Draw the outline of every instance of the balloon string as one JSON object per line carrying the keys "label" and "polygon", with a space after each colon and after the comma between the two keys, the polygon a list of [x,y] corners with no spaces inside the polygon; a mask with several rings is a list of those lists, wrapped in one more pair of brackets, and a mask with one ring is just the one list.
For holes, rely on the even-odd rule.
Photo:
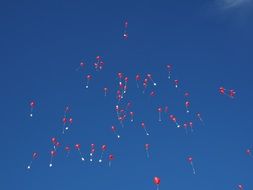
{"label": "balloon string", "polygon": [[195,169],[192,161],[191,164],[194,176],[196,174]]}
{"label": "balloon string", "polygon": [[187,128],[185,128],[185,132],[188,137],[188,132]]}
{"label": "balloon string", "polygon": [[32,160],[29,165],[28,164],[27,169],[30,169],[32,165],[32,161],[33,162]]}
{"label": "balloon string", "polygon": [[81,149],[78,149],[79,155],[80,153],[81,160],[85,161],[84,160],[83,155],[82,154],[80,150]]}
{"label": "balloon string", "polygon": [[149,136],[149,134],[144,126],[144,129],[146,133],[147,136]]}
{"label": "balloon string", "polygon": [[102,162],[102,158],[104,153],[103,149],[100,156],[99,162]]}
{"label": "balloon string", "polygon": [[53,157],[52,155],[51,155],[49,167],[52,167]]}
{"label": "balloon string", "polygon": [[146,150],[146,153],[148,159],[149,157],[149,150]]}

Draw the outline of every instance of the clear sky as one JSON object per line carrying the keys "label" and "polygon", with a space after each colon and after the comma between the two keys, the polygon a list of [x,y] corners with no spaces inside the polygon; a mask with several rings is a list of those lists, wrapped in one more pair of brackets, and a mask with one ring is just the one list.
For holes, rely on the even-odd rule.
{"label": "clear sky", "polygon": [[[70,189],[99,190],[156,190],[152,177],[157,176],[161,178],[160,190],[183,190],[187,189],[198,190],[226,190],[237,189],[237,184],[244,184],[245,190],[253,188],[253,159],[245,154],[245,150],[253,146],[252,136],[253,132],[252,117],[253,47],[253,2],[249,0],[210,0],[124,1],[66,1],[29,1],[1,0],[0,5],[0,66],[1,144],[0,190],[47,190],[55,189],[66,190]],[[129,111],[135,111],[134,123],[129,122],[129,113],[122,128],[117,119],[115,109],[117,102],[115,98],[118,82],[117,75],[119,71],[129,78],[127,93],[119,106],[126,106],[127,102],[132,101],[132,106]],[[193,121],[195,132],[186,134],[183,128],[177,128],[163,111],[162,122],[158,122],[158,113],[156,108],[160,107],[168,106],[170,114],[174,114],[181,125],[185,122]],[[138,72],[143,80],[148,72],[158,84],[155,88],[149,81],[146,93],[142,94],[142,81],[140,89],[136,88],[135,78]],[[66,105],[70,106],[73,123],[66,135],[61,134],[64,109]],[[97,145],[93,164],[88,161],[81,162],[79,154],[74,148],[75,143],[80,143],[84,157],[88,159],[91,142]],[[62,145],[57,152],[52,169],[48,167],[52,146],[51,137],[56,137]],[[232,99],[218,93],[219,86],[236,90],[236,98]],[[179,89],[174,88],[172,80],[167,78],[166,64],[173,64],[172,78],[179,80]],[[101,55],[105,64],[101,71],[96,72],[93,67],[96,55]],[[190,94],[189,101],[191,102],[190,113],[186,114],[184,105],[185,101],[183,94],[187,90]],[[108,146],[103,163],[98,163],[102,143]],[[34,161],[30,172],[26,169],[35,150],[40,156]],[[193,158],[197,175],[193,175],[191,167],[186,159],[190,154]],[[36,102],[33,119],[29,117],[30,110],[29,103],[32,99]],[[123,40],[124,20],[128,20],[128,40]],[[111,125],[115,125],[121,136],[119,141],[110,130]],[[75,71],[82,59],[86,64],[85,72]],[[88,73],[92,75],[89,88],[85,89],[85,77]],[[150,159],[146,158],[144,143],[150,143]],[[140,125],[143,120],[151,136],[146,136]],[[203,127],[196,117],[195,112],[200,112],[205,123]],[[115,156],[111,167],[107,166],[109,152]],[[71,152],[67,159],[64,145],[71,145]],[[102,89],[106,86],[109,90],[106,98]],[[157,93],[155,97],[148,96],[152,89]]]}

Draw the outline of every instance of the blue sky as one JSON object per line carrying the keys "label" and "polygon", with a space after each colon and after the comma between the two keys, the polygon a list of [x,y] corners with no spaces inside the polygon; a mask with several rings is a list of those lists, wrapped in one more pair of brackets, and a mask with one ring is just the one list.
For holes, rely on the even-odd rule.
{"label": "blue sky", "polygon": [[[215,189],[226,190],[237,189],[237,184],[244,184],[245,190],[253,188],[252,176],[253,166],[253,159],[245,154],[245,150],[253,146],[252,137],[252,103],[253,92],[251,88],[253,79],[252,70],[253,15],[252,10],[252,0],[179,1],[170,1],[52,1],[1,1],[0,5],[1,73],[0,77],[1,91],[1,179],[0,188],[5,190],[26,189],[62,189],[80,189],[97,190],[106,189],[119,190],[156,189],[152,179],[158,175],[161,179],[160,190],[178,189],[211,190]],[[126,119],[124,130],[120,126],[115,113],[117,82],[117,72],[121,72],[129,78],[128,91],[121,104],[126,105],[128,101],[132,102],[131,111],[135,111],[135,119],[133,123]],[[194,121],[194,132],[187,135],[183,129],[177,129],[164,113],[160,124],[158,120],[157,107],[168,105],[170,113],[176,115],[180,124],[189,121]],[[142,94],[141,90],[136,88],[135,76],[138,72],[143,77],[150,72],[158,85],[154,88],[149,84],[146,94]],[[73,145],[80,142],[85,157],[89,155],[90,144],[94,142],[97,146],[94,163],[82,162]],[[64,137],[61,133],[63,111],[66,105],[70,105],[73,124]],[[62,145],[55,158],[53,168],[48,167],[52,145],[50,141],[51,137],[57,137]],[[167,77],[166,64],[173,64],[173,78],[180,81],[179,89],[175,89],[172,83]],[[219,86],[236,90],[236,99],[231,99],[218,93]],[[103,70],[96,73],[92,66],[97,55],[101,55],[105,63]],[[184,105],[185,100],[183,95],[185,91],[190,92],[191,112],[186,115]],[[40,157],[34,162],[30,171],[26,169],[33,151],[37,151]],[[87,65],[85,75],[75,70],[83,57]],[[108,146],[103,163],[98,163],[102,143]],[[125,20],[128,20],[129,40],[122,39]],[[189,155],[193,156],[196,175],[192,175],[192,170],[186,159]],[[33,118],[29,117],[29,103],[32,99],[36,101]],[[122,138],[117,140],[110,129],[111,125],[116,125]],[[86,90],[84,76],[91,73],[93,77],[90,83],[90,87]],[[109,153],[116,155],[111,167],[108,167],[107,157]],[[150,159],[146,158],[144,143],[150,143]],[[148,138],[139,124],[144,121],[150,133]],[[200,112],[205,122],[205,127],[195,117],[195,112]],[[63,148],[67,143],[72,149],[67,159]],[[157,94],[154,98],[147,95],[153,88]],[[109,87],[108,95],[104,98],[103,87]]]}

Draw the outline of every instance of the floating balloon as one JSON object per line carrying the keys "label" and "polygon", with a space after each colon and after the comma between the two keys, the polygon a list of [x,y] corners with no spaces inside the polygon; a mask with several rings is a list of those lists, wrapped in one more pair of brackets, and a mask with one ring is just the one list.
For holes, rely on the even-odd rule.
{"label": "floating balloon", "polygon": [[104,87],[104,96],[106,97],[108,92],[108,88],[106,87]]}
{"label": "floating balloon", "polygon": [[164,112],[167,113],[168,113],[168,110],[169,112],[168,106],[165,106]]}
{"label": "floating balloon", "polygon": [[29,105],[30,105],[30,117],[33,117],[33,113],[35,105],[35,101],[31,101]]}
{"label": "floating balloon", "polygon": [[151,97],[153,97],[157,94],[153,91],[151,91],[150,94]]}
{"label": "floating balloon", "polygon": [[224,96],[225,92],[225,88],[224,87],[220,87],[219,90],[220,94],[223,94]]}
{"label": "floating balloon", "polygon": [[158,121],[161,122],[162,121],[161,118],[162,108],[160,107],[158,107],[157,111],[158,109]]}
{"label": "floating balloon", "polygon": [[250,149],[246,149],[246,154],[251,157],[253,158],[253,157],[252,153]]}
{"label": "floating balloon", "polygon": [[80,150],[81,146],[80,144],[75,144],[75,149],[78,151],[82,161],[86,161],[85,160]]}
{"label": "floating balloon", "polygon": [[139,88],[139,83],[140,79],[141,79],[139,74],[137,74],[135,78],[136,82],[136,87]]}
{"label": "floating balloon", "polygon": [[147,87],[147,82],[144,81],[143,84],[143,94],[145,94]]}
{"label": "floating balloon", "polygon": [[128,21],[125,21],[124,24],[124,30],[123,37],[125,40],[128,39]]}
{"label": "floating balloon", "polygon": [[239,190],[244,190],[244,188],[242,184],[239,184],[238,187]]}
{"label": "floating balloon", "polygon": [[71,147],[67,146],[66,145],[65,150],[67,153],[66,157],[68,157],[70,153],[70,148]]}
{"label": "floating balloon", "polygon": [[236,93],[233,89],[231,90],[229,90],[229,96],[230,98],[234,98]]}
{"label": "floating balloon", "polygon": [[153,180],[154,184],[157,186],[157,190],[159,190],[159,186],[161,181],[159,177],[154,177]]}
{"label": "floating balloon", "polygon": [[119,85],[123,85],[122,84],[123,73],[119,72],[117,75],[119,80]]}
{"label": "floating balloon", "polygon": [[117,133],[116,128],[115,126],[112,126],[111,129],[113,133],[118,137],[116,138],[120,138],[120,135]]}
{"label": "floating balloon", "polygon": [[150,145],[149,144],[145,144],[146,157],[149,158],[150,153],[149,155],[149,149]]}
{"label": "floating balloon", "polygon": [[89,86],[90,80],[92,79],[92,75],[88,74],[86,77],[86,88],[90,87]]}
{"label": "floating balloon", "polygon": [[190,103],[191,102],[187,101],[185,103],[186,112],[189,113],[190,111],[189,112]]}
{"label": "floating balloon", "polygon": [[191,132],[193,132],[193,122],[189,122],[189,125],[191,129]]}
{"label": "floating balloon", "polygon": [[103,155],[107,148],[107,146],[106,145],[102,145],[101,148],[102,152],[101,150],[101,153],[99,161],[101,164],[103,157]]}
{"label": "floating balloon", "polygon": [[129,114],[130,114],[130,121],[133,122],[134,120],[134,112],[131,111]]}
{"label": "floating balloon", "polygon": [[204,122],[202,118],[200,113],[196,113],[198,119],[202,124],[203,126],[204,124]]}
{"label": "floating balloon", "polygon": [[109,158],[109,167],[111,167],[111,164],[114,159],[114,157],[111,153],[108,158]]}
{"label": "floating balloon", "polygon": [[168,75],[168,79],[171,79],[172,67],[173,66],[169,64],[167,65]]}
{"label": "floating balloon", "polygon": [[177,89],[179,85],[179,81],[178,80],[174,80],[175,89],[176,87]]}
{"label": "floating balloon", "polygon": [[38,158],[38,153],[37,152],[33,152],[32,157],[32,158],[29,165],[28,164],[27,169],[31,169],[32,164],[34,160]]}
{"label": "floating balloon", "polygon": [[56,150],[56,145],[57,141],[55,137],[53,137],[52,136],[51,141],[53,145],[54,150]]}
{"label": "floating balloon", "polygon": [[196,174],[193,162],[193,159],[190,155],[187,159],[190,164],[192,168],[193,174],[195,175]]}
{"label": "floating balloon", "polygon": [[85,64],[82,60],[79,65],[76,69],[76,71],[83,70],[85,68]]}
{"label": "floating balloon", "polygon": [[153,83],[153,86],[156,86],[158,84],[155,82],[154,81],[152,78],[152,75],[151,74],[147,74],[147,78]]}
{"label": "floating balloon", "polygon": [[171,114],[170,116],[169,114],[169,118],[176,124],[177,128],[180,128],[180,125],[179,125],[175,116]]}
{"label": "floating balloon", "polygon": [[124,122],[123,124],[124,118],[123,116],[119,116],[118,119],[123,129],[124,127]]}
{"label": "floating balloon", "polygon": [[190,94],[187,92],[185,92],[184,96],[186,99],[189,98]]}
{"label": "floating balloon", "polygon": [[51,150],[50,153],[50,160],[49,167],[52,167],[53,165],[53,159],[56,155],[56,150]]}
{"label": "floating balloon", "polygon": [[188,129],[187,131],[188,125],[187,123],[184,123],[183,126],[185,130],[186,135],[188,135]]}
{"label": "floating balloon", "polygon": [[67,122],[67,118],[65,117],[63,117],[62,120],[63,125],[62,132],[64,135],[65,131],[65,127]]}
{"label": "floating balloon", "polygon": [[147,136],[149,136],[149,132],[148,134],[144,121],[143,123],[142,121],[141,126],[144,130]]}

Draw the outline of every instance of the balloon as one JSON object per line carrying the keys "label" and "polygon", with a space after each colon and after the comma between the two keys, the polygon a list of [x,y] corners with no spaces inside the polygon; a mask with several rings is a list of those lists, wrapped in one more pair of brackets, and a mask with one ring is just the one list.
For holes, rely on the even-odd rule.
{"label": "balloon", "polygon": [[144,130],[147,136],[149,136],[149,133],[147,132],[146,127],[144,121],[143,123],[142,121],[141,126]]}
{"label": "balloon", "polygon": [[82,161],[86,161],[85,160],[80,150],[81,149],[81,145],[79,144],[75,144],[75,148],[79,153],[80,157]]}
{"label": "balloon", "polygon": [[112,126],[111,129],[113,133],[118,137],[116,138],[120,138],[120,135],[117,133],[116,128],[115,126]]}
{"label": "balloon", "polygon": [[204,122],[202,118],[200,113],[196,113],[197,117],[200,121],[202,124],[203,126],[204,124]]}
{"label": "balloon", "polygon": [[158,121],[161,122],[162,121],[161,118],[162,108],[160,107],[158,107],[157,111],[158,109]]}
{"label": "balloon", "polygon": [[71,147],[67,146],[66,145],[65,150],[67,153],[67,157],[68,157],[70,152],[70,148]]}
{"label": "balloon", "polygon": [[102,151],[100,157],[99,161],[101,164],[103,156],[104,152],[107,148],[107,146],[106,145],[102,145],[101,148]]}
{"label": "balloon", "polygon": [[27,169],[31,169],[31,168],[33,161],[34,160],[38,158],[38,153],[37,152],[33,152],[32,154],[32,158],[28,166],[27,165]]}
{"label": "balloon", "polygon": [[155,82],[154,81],[152,78],[152,75],[151,74],[147,74],[147,78],[153,83],[153,86],[156,86],[158,84]]}
{"label": "balloon", "polygon": [[134,118],[134,112],[131,111],[129,114],[130,114],[130,121],[133,122]]}
{"label": "balloon", "polygon": [[111,167],[111,163],[113,159],[114,161],[114,157],[111,153],[108,158],[109,158],[109,167]]}
{"label": "balloon", "polygon": [[187,159],[190,164],[192,168],[193,173],[195,176],[196,172],[193,164],[193,159],[190,155]]}
{"label": "balloon", "polygon": [[188,101],[185,102],[186,112],[189,113],[190,111],[189,112],[190,102]]}
{"label": "balloon", "polygon": [[30,107],[30,117],[33,117],[33,112],[35,105],[35,101],[32,101],[29,103]]}
{"label": "balloon", "polygon": [[176,88],[178,88],[179,81],[178,80],[174,80],[175,89]]}
{"label": "balloon", "polygon": [[53,165],[53,157],[57,156],[56,155],[56,150],[51,150],[50,153],[51,156],[50,159],[49,167],[52,167]]}
{"label": "balloon", "polygon": [[108,90],[108,88],[106,87],[104,87],[104,96],[107,96]]}
{"label": "balloon", "polygon": [[239,190],[244,190],[244,188],[242,184],[239,184],[238,187]]}
{"label": "balloon", "polygon": [[140,75],[138,73],[135,78],[136,82],[136,87],[139,88]]}
{"label": "balloon", "polygon": [[149,157],[149,149],[150,145],[149,144],[145,144],[146,156],[148,159]]}
{"label": "balloon", "polygon": [[90,87],[89,86],[90,80],[92,79],[92,75],[88,74],[86,77],[86,88]]}
{"label": "balloon", "polygon": [[128,21],[125,21],[124,24],[124,28],[123,39],[127,40],[128,38],[128,30],[127,32],[128,28]]}
{"label": "balloon", "polygon": [[52,144],[53,142],[54,148],[55,149],[56,149],[55,144],[56,146],[57,141],[55,137],[52,137],[51,140]]}
{"label": "balloon", "polygon": [[154,177],[153,182],[157,185],[159,185],[161,180],[160,179],[159,177]]}
{"label": "balloon", "polygon": [[172,67],[173,66],[169,64],[165,67],[167,67],[168,73],[168,79],[171,79]]}

